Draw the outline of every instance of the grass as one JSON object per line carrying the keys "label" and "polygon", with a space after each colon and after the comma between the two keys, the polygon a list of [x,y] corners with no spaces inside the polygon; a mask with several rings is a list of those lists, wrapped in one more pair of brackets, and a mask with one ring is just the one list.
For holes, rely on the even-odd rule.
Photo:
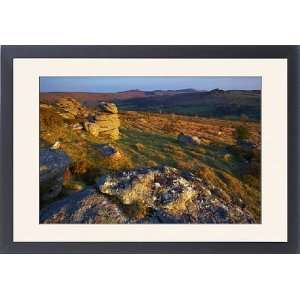
{"label": "grass", "polygon": [[151,97],[151,100],[147,99],[133,99],[118,102],[119,107],[122,111],[126,111],[130,110],[135,111],[146,111],[154,113],[161,112],[165,114],[169,114],[174,113],[182,115],[209,117],[230,118],[236,119],[243,115],[247,115],[247,119],[260,120],[260,94],[251,92],[235,91],[232,92],[228,91],[226,93],[217,95],[208,95],[191,93],[169,96],[157,96]]}
{"label": "grass", "polygon": [[[78,132],[71,129],[71,124],[63,120],[54,110],[41,108],[41,132],[40,136],[41,142],[41,147],[47,147],[57,141],[61,141],[61,147],[71,159],[70,174],[67,179],[65,187],[73,187],[77,185],[92,184],[100,176],[109,172],[140,167],[153,167],[159,165],[167,165],[183,170],[190,171],[219,187],[224,191],[224,199],[238,201],[243,198],[243,203],[254,215],[256,219],[260,221],[260,177],[258,173],[250,169],[243,158],[230,151],[230,147],[236,143],[235,129],[243,126],[252,142],[260,145],[260,124],[255,122],[227,120],[182,116],[172,114],[168,115],[146,112],[128,112],[120,114],[121,124],[121,139],[112,143],[121,152],[121,158],[115,160],[102,155],[94,145],[113,142],[98,137],[94,137],[83,131]],[[197,146],[183,145],[178,142],[177,137],[180,132],[198,137],[204,142]]]}
{"label": "grass", "polygon": [[[236,128],[242,127],[246,129],[248,138],[259,145],[260,141],[260,125],[256,122],[239,121],[198,118],[172,115],[170,116],[158,114],[144,113],[132,113],[122,115],[122,137],[119,143],[125,154],[131,157],[134,167],[158,165],[163,164],[175,167],[179,169],[190,171],[209,181],[224,191],[224,199],[234,199],[239,203],[239,199],[243,199],[243,203],[254,215],[259,222],[260,220],[260,177],[258,173],[253,173],[243,158],[230,150],[230,146],[235,145],[236,141]],[[196,135],[205,140],[208,141],[198,146],[181,145],[177,139],[177,135],[182,131],[186,134]],[[146,118],[146,122],[140,121]],[[219,132],[223,133],[221,135],[217,134]],[[140,144],[144,145],[142,147],[138,146]]]}
{"label": "grass", "polygon": [[41,109],[40,114],[41,115],[40,120],[40,147],[48,147],[52,145],[57,141],[62,142],[60,147],[71,159],[70,171],[77,180],[82,181],[88,184],[94,183],[95,179],[100,176],[109,172],[121,169],[127,169],[132,167],[130,159],[124,156],[122,160],[111,160],[110,158],[103,156],[99,150],[94,145],[110,142],[107,140],[94,137],[85,132],[78,132],[71,129],[66,122],[58,123],[60,116],[56,114],[50,110]]}

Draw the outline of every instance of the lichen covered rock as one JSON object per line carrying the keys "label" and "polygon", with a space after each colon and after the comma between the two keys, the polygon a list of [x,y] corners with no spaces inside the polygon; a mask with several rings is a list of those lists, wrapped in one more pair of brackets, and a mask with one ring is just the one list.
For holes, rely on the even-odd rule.
{"label": "lichen covered rock", "polygon": [[103,156],[108,157],[114,159],[119,159],[121,156],[121,154],[119,150],[114,146],[110,144],[99,144],[101,145],[96,145],[96,147],[100,152]]}
{"label": "lichen covered rock", "polygon": [[117,114],[118,112],[117,106],[113,103],[105,102],[100,102],[98,105],[99,110],[103,112],[109,112],[107,113]]}
{"label": "lichen covered rock", "polygon": [[40,149],[40,170],[39,168],[40,176],[40,197],[42,201],[50,200],[58,196],[62,189],[64,173],[69,165],[70,161],[67,155],[62,151],[55,150],[49,149]]}
{"label": "lichen covered rock", "polygon": [[119,139],[119,132],[120,122],[116,105],[112,103],[101,103],[97,112],[94,116],[84,123],[84,127],[86,131],[87,131],[91,134],[96,137],[101,137],[112,140],[116,140]]}
{"label": "lichen covered rock", "polygon": [[201,143],[201,140],[197,137],[195,136],[187,135],[180,133],[178,136],[178,141],[183,144],[198,145],[202,144]]}
{"label": "lichen covered rock", "polygon": [[254,219],[248,211],[244,211],[238,206],[232,202],[228,202],[221,197],[222,193],[199,178],[190,173],[186,173],[170,167],[160,167],[156,168],[146,168],[138,169],[116,173],[103,176],[96,182],[100,193],[117,198],[123,205],[132,205],[137,203],[144,207],[150,208],[149,213],[144,215],[144,222],[149,223],[149,218],[153,220],[158,214],[161,218],[162,214],[168,219],[173,218],[174,223],[253,223]]}
{"label": "lichen covered rock", "polygon": [[200,178],[195,177],[192,173],[186,173],[170,167],[159,167],[155,168],[143,168],[109,174],[98,179],[96,186],[73,194],[42,209],[40,216],[41,223],[113,223],[139,223],[143,224],[168,223],[201,223],[205,224],[216,223],[236,223],[240,224],[255,223],[255,220],[246,208],[240,206],[234,201],[223,199],[221,191]]}
{"label": "lichen covered rock", "polygon": [[52,223],[68,224],[73,223],[92,224],[127,223],[128,221],[126,217],[122,212],[118,206],[107,197],[96,192],[94,189],[91,188],[71,195],[61,200],[56,202],[41,210],[40,215],[40,223]]}
{"label": "lichen covered rock", "polygon": [[62,97],[56,102],[56,106],[60,109],[60,114],[63,118],[68,119],[74,119],[77,117],[87,117],[88,113],[86,109],[82,106],[80,102],[75,99],[71,97]]}

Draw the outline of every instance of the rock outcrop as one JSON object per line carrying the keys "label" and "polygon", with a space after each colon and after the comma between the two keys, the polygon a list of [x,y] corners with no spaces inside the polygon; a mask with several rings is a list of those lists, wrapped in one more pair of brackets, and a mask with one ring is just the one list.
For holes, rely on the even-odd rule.
{"label": "rock outcrop", "polygon": [[94,224],[127,223],[128,221],[126,217],[117,205],[104,195],[101,195],[91,188],[71,195],[62,200],[56,202],[41,210],[40,215],[40,223],[57,223],[64,224],[77,223]]}
{"label": "rock outcrop", "polygon": [[164,215],[167,219],[171,219],[176,223],[253,223],[254,219],[249,212],[243,211],[240,207],[233,203],[226,202],[222,197],[222,191],[196,177],[190,173],[181,172],[175,168],[167,167],[161,167],[157,168],[146,168],[117,173],[101,177],[97,183],[100,193],[117,198],[122,203],[126,205],[131,205],[142,202],[144,207],[148,207],[152,213],[145,214],[143,222],[149,222],[149,217],[153,222],[153,218],[158,215]]}
{"label": "rock outcrop", "polygon": [[115,140],[119,139],[119,133],[120,121],[118,115],[118,111],[116,105],[112,103],[100,103],[98,107],[98,111],[94,116],[84,123],[84,128],[94,136],[100,136],[108,139]]}
{"label": "rock outcrop", "polygon": [[71,97],[63,97],[58,99],[53,105],[42,104],[41,108],[48,111],[47,112],[48,119],[46,120],[49,124],[49,118],[53,122],[54,118],[61,118],[62,123],[65,118],[66,124],[71,124],[72,130],[77,131],[85,130],[90,134],[96,137],[100,137],[106,140],[119,140],[119,131],[120,123],[117,106],[113,103],[104,102],[100,102],[96,108],[92,109],[84,106],[77,100]]}
{"label": "rock outcrop", "polygon": [[40,149],[40,166],[39,170],[40,174],[40,197],[42,201],[50,200],[58,196],[62,189],[64,173],[69,165],[70,161],[67,155],[62,151],[55,150],[49,149]]}
{"label": "rock outcrop", "polygon": [[76,197],[72,196],[59,201],[49,206],[41,212],[41,223],[48,223],[170,223],[256,223],[253,217],[244,206],[243,208],[235,202],[226,200],[222,197],[222,191],[190,173],[182,172],[172,167],[159,167],[155,168],[144,168],[110,174],[98,179],[95,189],[76,193]]}
{"label": "rock outcrop", "polygon": [[109,158],[117,159],[121,157],[121,154],[119,150],[114,146],[110,144],[99,144],[101,145],[96,145],[96,147],[101,153],[103,155],[106,157],[111,157]]}
{"label": "rock outcrop", "polygon": [[103,112],[115,114],[119,113],[118,112],[117,106],[113,103],[105,102],[100,102],[98,105],[98,109]]}
{"label": "rock outcrop", "polygon": [[56,106],[60,109],[60,114],[63,118],[68,119],[83,118],[87,118],[88,114],[87,110],[82,106],[80,102],[75,99],[71,97],[64,97],[60,99],[56,102]]}
{"label": "rock outcrop", "polygon": [[180,143],[184,144],[195,145],[199,145],[201,144],[201,140],[197,137],[195,136],[187,135],[180,133],[177,138]]}

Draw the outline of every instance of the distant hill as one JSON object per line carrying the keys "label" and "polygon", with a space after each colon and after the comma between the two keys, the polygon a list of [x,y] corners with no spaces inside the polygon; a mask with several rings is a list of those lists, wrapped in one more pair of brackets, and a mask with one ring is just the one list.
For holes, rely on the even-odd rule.
{"label": "distant hill", "polygon": [[66,96],[75,98],[80,101],[93,106],[93,101],[119,101],[132,99],[139,98],[143,98],[155,96],[169,96],[179,94],[194,92],[198,92],[197,90],[193,89],[166,90],[143,91],[138,89],[134,90],[131,90],[113,93],[106,93],[102,92],[98,93],[82,92],[50,92],[40,93],[40,99],[52,102],[57,100],[62,97],[66,97]]}
{"label": "distant hill", "polygon": [[87,106],[91,107],[96,106],[99,101],[115,102],[122,111],[144,111],[164,113],[173,113],[185,115],[195,115],[205,117],[213,117],[233,119],[238,119],[242,116],[254,120],[259,120],[261,116],[261,91],[257,90],[231,90],[225,91],[220,89],[216,89],[209,91],[200,91],[192,89],[183,89],[179,90],[156,90],[152,91],[132,90],[114,93],[98,93],[76,92],[60,92],[40,93],[40,100],[51,102],[55,101],[62,97],[71,97],[76,99]]}
{"label": "distant hill", "polygon": [[143,97],[126,100],[118,103],[119,108],[122,110],[146,111],[166,113],[172,113],[188,115],[196,115],[206,117],[217,117],[234,119],[238,118],[242,115],[254,120],[259,120],[261,116],[260,107],[261,103],[261,99],[260,91],[225,91],[216,89],[211,91],[201,92],[177,93],[170,95],[152,96],[151,99]]}

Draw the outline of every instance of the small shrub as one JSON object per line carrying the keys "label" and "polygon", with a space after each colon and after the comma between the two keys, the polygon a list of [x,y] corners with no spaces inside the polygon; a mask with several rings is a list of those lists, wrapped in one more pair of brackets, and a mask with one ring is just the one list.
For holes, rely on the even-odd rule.
{"label": "small shrub", "polygon": [[243,126],[238,126],[235,130],[235,136],[237,140],[239,140],[248,139],[250,135],[250,133],[247,127]]}
{"label": "small shrub", "polygon": [[254,188],[258,190],[260,189],[260,178],[250,175],[244,175],[246,176],[242,176],[244,177],[242,178],[245,183]]}
{"label": "small shrub", "polygon": [[71,166],[70,165],[70,170],[73,175],[81,175],[86,173],[90,167],[90,165],[87,161],[79,160],[81,161],[77,161],[73,162]]}
{"label": "small shrub", "polygon": [[101,176],[103,175],[100,169],[98,168],[90,168],[86,173],[82,174],[81,179],[88,185],[95,184],[96,180]]}
{"label": "small shrub", "polygon": [[192,171],[195,166],[195,162],[192,160],[187,160],[183,161],[177,161],[176,163],[176,167],[179,169]]}

